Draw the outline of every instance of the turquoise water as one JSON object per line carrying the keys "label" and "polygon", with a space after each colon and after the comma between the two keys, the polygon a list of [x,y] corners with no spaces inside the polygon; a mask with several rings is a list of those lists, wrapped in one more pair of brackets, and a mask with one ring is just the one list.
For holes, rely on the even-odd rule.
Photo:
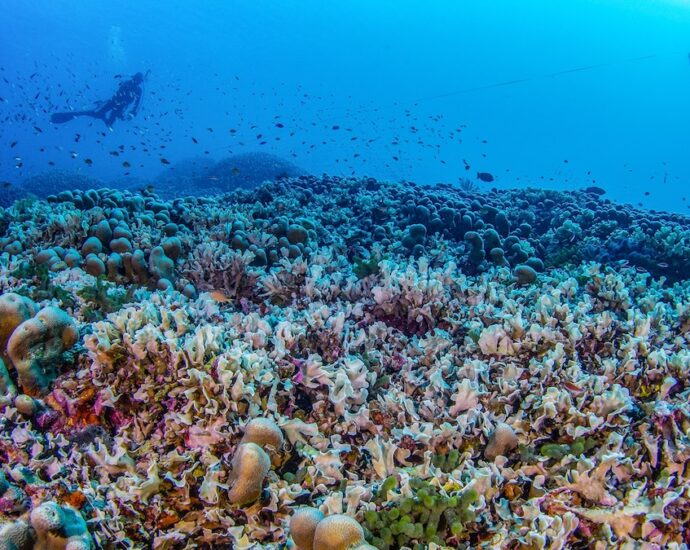
{"label": "turquoise water", "polygon": [[[56,166],[104,179],[150,180],[164,169],[160,156],[173,163],[196,155],[220,159],[231,153],[262,151],[288,158],[312,173],[369,175],[384,179],[451,183],[482,170],[493,174],[498,188],[532,185],[566,190],[595,184],[606,189],[610,198],[651,208],[687,212],[685,197],[690,169],[690,69],[687,30],[690,26],[690,3],[678,1],[493,2],[490,7],[484,1],[386,2],[351,1],[346,3],[245,1],[191,3],[150,1],[133,3],[4,0],[0,31],[1,81],[0,178],[14,184]],[[109,130],[89,119],[55,127],[48,122],[50,111],[84,108],[110,96],[118,85],[112,76],[150,70],[140,115]],[[122,145],[128,150],[129,170],[110,152]]]}

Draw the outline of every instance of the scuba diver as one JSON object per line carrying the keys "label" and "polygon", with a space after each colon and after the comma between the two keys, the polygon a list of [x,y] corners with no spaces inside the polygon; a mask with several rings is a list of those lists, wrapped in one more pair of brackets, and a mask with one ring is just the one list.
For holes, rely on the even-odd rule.
{"label": "scuba diver", "polygon": [[81,116],[86,116],[101,119],[110,129],[117,118],[123,120],[135,118],[139,110],[143,93],[143,82],[150,72],[149,70],[144,76],[140,71],[127,80],[122,81],[113,97],[106,101],[99,102],[93,110],[73,111],[61,113],[55,113],[51,115],[51,122],[58,124],[67,122]]}

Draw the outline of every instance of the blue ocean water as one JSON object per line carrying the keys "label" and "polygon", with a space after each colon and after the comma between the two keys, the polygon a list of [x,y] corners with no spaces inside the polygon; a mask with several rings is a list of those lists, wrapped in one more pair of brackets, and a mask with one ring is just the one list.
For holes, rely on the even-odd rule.
{"label": "blue ocean water", "polygon": [[[407,1],[352,2],[278,1],[139,2],[3,0],[0,22],[0,179],[17,186],[23,179],[56,167],[107,180],[147,182],[176,163],[191,158],[222,159],[232,154],[258,151],[278,155],[313,173],[369,175],[384,179],[452,183],[480,172],[493,173],[496,188],[536,186],[567,190],[597,184],[614,200],[686,213],[690,165],[690,70],[689,55],[690,2],[611,0],[561,2]],[[140,114],[132,120],[119,122],[110,130],[98,120],[78,119],[63,125],[50,124],[50,112],[86,108],[111,96],[120,81],[115,76],[150,70]]]}

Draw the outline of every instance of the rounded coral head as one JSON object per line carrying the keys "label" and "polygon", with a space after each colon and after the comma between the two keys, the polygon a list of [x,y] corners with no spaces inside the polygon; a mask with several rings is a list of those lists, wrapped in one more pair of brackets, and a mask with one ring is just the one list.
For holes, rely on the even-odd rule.
{"label": "rounded coral head", "polygon": [[358,522],[349,516],[340,514],[329,516],[318,523],[314,537],[313,550],[348,550],[359,546],[364,543],[364,531]]}
{"label": "rounded coral head", "polygon": [[62,527],[63,520],[62,513],[58,505],[54,502],[45,502],[32,510],[30,514],[30,521],[33,528],[38,532],[54,531]]}
{"label": "rounded coral head", "polygon": [[33,548],[35,543],[35,534],[33,530],[27,523],[22,520],[9,523],[0,524],[0,548],[18,549],[29,548]]}
{"label": "rounded coral head", "polygon": [[284,438],[281,430],[275,422],[275,421],[269,418],[254,418],[246,425],[244,435],[242,439],[242,443],[250,442],[254,443],[267,450],[268,445],[276,451],[280,450],[283,444]]}
{"label": "rounded coral head", "polygon": [[289,528],[290,534],[294,542],[300,550],[312,550],[314,545],[314,539],[316,528],[319,522],[324,519],[324,514],[317,508],[305,506],[297,509],[292,516],[289,523]]}
{"label": "rounded coral head", "polygon": [[0,296],[0,348],[0,354],[4,353],[4,349],[11,334],[21,323],[31,318],[36,312],[38,308],[34,302],[28,298],[14,293],[5,293]]}
{"label": "rounded coral head", "polygon": [[232,504],[239,505],[249,504],[260,497],[264,480],[271,466],[270,458],[263,449],[254,443],[249,442],[239,445],[233,457],[231,477],[232,485],[228,493],[228,499]]}
{"label": "rounded coral head", "polygon": [[489,460],[495,460],[497,456],[502,455],[518,446],[518,439],[516,433],[510,425],[505,423],[498,423],[490,438],[484,453],[485,458]]}
{"label": "rounded coral head", "polygon": [[91,550],[92,547],[90,543],[84,540],[80,539],[75,539],[68,542],[64,548],[64,550]]}

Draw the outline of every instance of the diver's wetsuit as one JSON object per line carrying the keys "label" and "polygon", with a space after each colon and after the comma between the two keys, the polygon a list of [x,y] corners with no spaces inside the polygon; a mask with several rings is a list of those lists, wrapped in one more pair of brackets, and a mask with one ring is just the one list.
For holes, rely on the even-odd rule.
{"label": "diver's wetsuit", "polygon": [[145,76],[141,73],[136,73],[132,78],[122,82],[119,87],[114,96],[105,102],[99,103],[95,109],[83,111],[75,111],[63,113],[56,113],[51,116],[51,121],[55,123],[63,123],[79,116],[87,116],[100,119],[110,128],[117,119],[123,120],[136,116],[140,106],[143,93],[143,83]]}

